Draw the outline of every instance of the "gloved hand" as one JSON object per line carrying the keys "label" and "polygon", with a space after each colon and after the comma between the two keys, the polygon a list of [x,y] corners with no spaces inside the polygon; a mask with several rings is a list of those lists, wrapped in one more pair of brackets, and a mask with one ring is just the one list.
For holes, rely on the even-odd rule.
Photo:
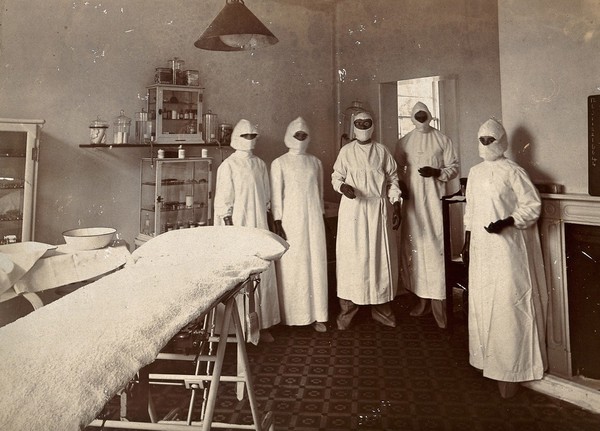
{"label": "gloved hand", "polygon": [[461,253],[462,261],[468,268],[470,255],[469,256],[470,242],[470,236],[471,232],[469,231],[465,231],[465,237],[464,242]]}
{"label": "gloved hand", "polygon": [[340,190],[347,198],[351,199],[355,199],[356,196],[353,187],[345,183],[340,186]]}
{"label": "gloved hand", "polygon": [[401,196],[403,200],[408,200],[409,198],[409,191],[408,187],[404,181],[400,180],[399,183],[399,187],[401,192]]}
{"label": "gloved hand", "polygon": [[396,201],[393,205],[393,209],[392,228],[393,230],[397,230],[399,227],[401,223],[402,218],[401,211],[401,203]]}
{"label": "gloved hand", "polygon": [[425,166],[418,169],[419,174],[423,177],[432,177],[436,178],[440,176],[441,172],[441,170],[437,168],[434,168],[429,166]]}
{"label": "gloved hand", "polygon": [[282,239],[287,240],[287,238],[284,230],[282,226],[282,221],[280,220],[274,220],[274,233],[281,237]]}
{"label": "gloved hand", "polygon": [[225,216],[223,219],[225,225],[229,226],[233,226],[232,217],[230,216]]}
{"label": "gloved hand", "polygon": [[505,228],[514,225],[514,219],[512,216],[508,216],[510,217],[504,219],[498,220],[495,222],[490,223],[487,227],[484,227],[487,232],[490,233],[494,233],[498,234],[499,233]]}

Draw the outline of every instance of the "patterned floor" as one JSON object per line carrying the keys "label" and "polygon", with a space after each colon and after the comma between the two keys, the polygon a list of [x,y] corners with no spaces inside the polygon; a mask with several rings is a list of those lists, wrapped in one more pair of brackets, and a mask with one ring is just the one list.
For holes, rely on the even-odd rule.
{"label": "patterned floor", "polygon": [[[260,410],[274,413],[276,430],[296,431],[401,430],[501,431],[508,430],[571,431],[600,430],[600,416],[522,387],[514,398],[506,400],[500,397],[495,382],[486,379],[468,364],[467,330],[464,320],[457,320],[453,336],[437,327],[432,316],[418,318],[408,317],[409,296],[401,296],[394,303],[399,325],[393,329],[382,326],[372,321],[367,307],[360,310],[349,330],[339,331],[331,327],[328,333],[318,333],[309,327],[273,327],[274,342],[247,346]],[[253,423],[247,400],[238,401],[232,383],[222,383],[214,421],[234,423]],[[182,388],[169,388],[153,392],[153,399],[161,408],[168,409],[187,396]],[[227,372],[233,370],[236,350],[231,347],[227,356]]]}

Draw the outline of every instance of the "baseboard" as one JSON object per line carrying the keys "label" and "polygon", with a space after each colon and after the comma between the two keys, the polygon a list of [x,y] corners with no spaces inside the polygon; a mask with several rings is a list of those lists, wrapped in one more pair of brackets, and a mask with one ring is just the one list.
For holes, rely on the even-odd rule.
{"label": "baseboard", "polygon": [[522,385],[535,391],[551,396],[578,406],[594,413],[600,413],[600,391],[594,389],[584,385],[575,382],[550,375],[545,375],[542,380],[528,382],[522,383]]}

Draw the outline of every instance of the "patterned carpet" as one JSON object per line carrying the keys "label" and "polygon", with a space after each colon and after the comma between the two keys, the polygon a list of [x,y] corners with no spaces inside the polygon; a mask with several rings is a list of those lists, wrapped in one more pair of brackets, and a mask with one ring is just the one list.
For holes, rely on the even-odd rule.
{"label": "patterned carpet", "polygon": [[[328,333],[318,333],[309,327],[292,327],[278,326],[272,329],[275,342],[247,346],[260,412],[270,411],[274,414],[276,430],[296,431],[401,430],[501,431],[508,430],[571,431],[600,430],[600,416],[522,387],[514,398],[506,400],[500,397],[496,383],[485,378],[468,364],[467,329],[461,311],[457,312],[453,336],[437,327],[431,315],[419,318],[408,317],[410,297],[406,295],[396,299],[394,306],[399,325],[394,329],[381,326],[371,320],[368,308],[362,307],[348,331],[337,331],[330,323]],[[252,424],[248,400],[237,401],[233,383],[221,383],[214,421]],[[168,411],[180,401],[189,397],[184,388],[168,387],[153,390],[153,400],[160,410]],[[225,371],[232,372],[235,368],[235,349],[229,347]]]}

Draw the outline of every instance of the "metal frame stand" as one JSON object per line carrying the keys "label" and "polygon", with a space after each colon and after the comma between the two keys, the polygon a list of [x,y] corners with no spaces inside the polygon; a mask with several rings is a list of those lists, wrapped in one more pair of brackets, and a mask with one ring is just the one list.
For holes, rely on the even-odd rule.
{"label": "metal frame stand", "polygon": [[[196,361],[195,374],[166,374],[148,373],[147,378],[149,384],[167,384],[183,386],[192,391],[186,420],[172,420],[173,412],[169,412],[163,419],[157,419],[155,409],[151,398],[148,394],[148,413],[151,422],[129,421],[125,419],[127,407],[127,390],[121,391],[121,420],[106,420],[96,419],[88,426],[126,429],[149,430],[185,430],[196,429],[206,431],[213,429],[243,429],[261,431],[275,431],[272,413],[267,411],[263,416],[258,411],[258,405],[250,373],[249,361],[245,345],[245,339],[235,297],[248,291],[252,294],[260,282],[259,276],[255,275],[240,284],[216,303],[204,316],[204,329],[208,328],[209,333],[199,346],[198,355],[188,355],[176,353],[160,353],[156,359]],[[253,425],[213,422],[216,401],[220,382],[234,382],[239,387],[245,387],[252,414]],[[223,375],[223,366],[227,343],[237,343],[238,365],[238,374],[234,376]],[[203,391],[201,421],[192,421],[192,410],[199,390]],[[223,303],[226,307],[221,317],[220,334],[215,334],[215,322],[216,308],[219,303]],[[235,331],[235,337],[228,336],[232,324]],[[205,373],[201,373],[201,363],[206,363]],[[207,347],[207,354],[203,354]],[[216,344],[216,353],[213,352]]]}

